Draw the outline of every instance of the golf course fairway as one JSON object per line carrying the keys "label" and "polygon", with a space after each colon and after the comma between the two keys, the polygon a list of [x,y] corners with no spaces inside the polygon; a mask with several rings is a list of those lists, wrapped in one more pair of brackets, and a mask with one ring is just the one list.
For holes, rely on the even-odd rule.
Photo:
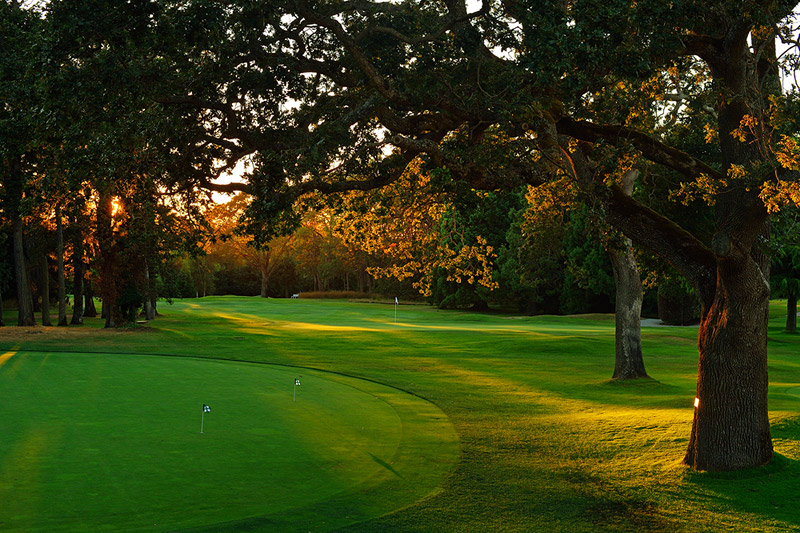
{"label": "golf course fairway", "polygon": [[[409,505],[435,492],[458,460],[458,442],[452,424],[431,402],[391,387],[338,374],[302,368],[205,359],[144,355],[10,351],[0,354],[0,397],[13,400],[0,402],[0,419],[4,428],[0,448],[0,530],[41,531],[166,530],[206,528],[210,531],[251,529],[292,530],[325,530],[373,518]],[[212,409],[204,415],[204,403]]]}

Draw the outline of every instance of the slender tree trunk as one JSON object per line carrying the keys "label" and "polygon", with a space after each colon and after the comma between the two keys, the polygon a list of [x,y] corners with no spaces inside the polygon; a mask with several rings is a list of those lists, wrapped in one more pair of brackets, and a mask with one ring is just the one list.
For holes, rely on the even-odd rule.
{"label": "slender tree trunk", "polygon": [[110,194],[103,192],[100,196],[97,211],[97,235],[100,252],[100,282],[101,296],[103,300],[103,309],[105,313],[105,328],[115,328],[119,322],[118,290],[117,269],[117,254],[112,225],[113,221],[111,214],[112,205],[112,199]]}
{"label": "slender tree trunk", "polygon": [[645,368],[641,343],[641,326],[640,321],[643,296],[641,281],[632,248],[632,244],[629,239],[625,238],[626,249],[613,249],[609,251],[616,285],[615,322],[616,328],[615,341],[615,365],[613,379],[633,379],[648,377]]}
{"label": "slender tree trunk", "polygon": [[50,302],[49,289],[49,267],[46,253],[42,253],[41,256],[40,269],[41,285],[40,290],[42,302],[41,306],[42,326],[51,326],[49,307]]}
{"label": "slender tree trunk", "polygon": [[152,289],[150,295],[151,301],[151,305],[153,313],[154,318],[160,316],[158,312],[157,303],[158,298],[156,281],[155,278],[151,278]]}
{"label": "slender tree trunk", "polygon": [[791,332],[795,332],[797,328],[797,295],[791,292],[787,298],[787,310],[786,327],[786,331]]}
{"label": "slender tree trunk", "polygon": [[23,225],[21,215],[14,215],[13,226],[13,247],[18,303],[19,312],[18,321],[18,326],[32,326],[36,324],[34,316],[34,310],[30,286],[28,279],[27,267],[25,259],[24,246]]}
{"label": "slender tree trunk", "polygon": [[18,304],[18,326],[31,326],[35,324],[34,310],[27,270],[24,246],[24,235],[21,204],[23,198],[24,180],[22,169],[22,156],[19,155],[11,159],[8,177],[5,181],[4,186],[7,190],[8,202],[8,210],[12,223],[13,254]]}
{"label": "slender tree trunk", "polygon": [[59,204],[56,208],[57,238],[57,248],[56,253],[57,257],[58,295],[58,326],[68,326],[66,304],[66,285],[64,261],[64,255],[63,224],[61,208]]}
{"label": "slender tree trunk", "polygon": [[768,415],[767,396],[768,384],[767,361],[767,334],[769,290],[761,269],[754,259],[748,258],[743,265],[731,260],[719,259],[716,296],[710,308],[703,310],[699,334],[699,358],[697,390],[692,431],[684,462],[697,470],[734,470],[767,464],[773,455]]}
{"label": "slender tree trunk", "polygon": [[95,318],[98,314],[94,300],[94,288],[91,279],[84,275],[83,282],[84,292],[84,317],[91,318]]}
{"label": "slender tree trunk", "polygon": [[260,296],[263,298],[268,298],[268,293],[270,272],[267,265],[262,261],[260,266],[261,276],[261,287]]}
{"label": "slender tree trunk", "polygon": [[149,321],[155,319],[155,309],[153,305],[152,290],[152,286],[150,274],[148,261],[144,260],[144,270],[145,292],[144,299],[145,315],[145,319]]}
{"label": "slender tree trunk", "polygon": [[72,222],[71,226],[74,228],[73,235],[73,252],[72,259],[74,275],[73,280],[73,311],[71,321],[71,325],[82,325],[84,308],[83,301],[83,279],[84,275],[83,254],[83,237],[80,225],[80,220],[77,216]]}

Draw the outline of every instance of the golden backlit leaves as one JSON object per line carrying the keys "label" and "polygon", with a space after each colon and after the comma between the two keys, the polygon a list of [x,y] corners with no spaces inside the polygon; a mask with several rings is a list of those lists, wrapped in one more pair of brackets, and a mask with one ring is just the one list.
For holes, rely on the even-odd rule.
{"label": "golden backlit leaves", "polygon": [[716,202],[716,197],[723,188],[727,186],[727,181],[713,178],[704,173],[695,180],[691,182],[681,182],[679,189],[671,193],[671,198],[680,201],[683,205],[687,205],[696,200],[700,199],[709,205],[714,205]]}
{"label": "golden backlit leaves", "polygon": [[259,250],[250,244],[252,239],[248,236],[239,234],[235,231],[240,225],[240,218],[252,200],[250,196],[244,193],[239,193],[225,203],[216,205],[206,213],[206,217],[216,237],[216,242],[205,242],[203,247],[207,255],[214,258],[229,257],[258,269],[262,273],[270,273],[289,252],[293,241],[293,236],[281,236],[273,238],[269,243],[269,250]]}
{"label": "golden backlit leaves", "polygon": [[740,142],[747,142],[748,137],[757,138],[757,129],[759,125],[759,120],[755,117],[751,115],[744,115],[740,122],[739,127],[732,131],[731,135]]}
{"label": "golden backlit leaves", "polygon": [[718,137],[718,132],[716,128],[707,122],[704,126],[705,135],[704,139],[705,139],[706,144],[717,144],[719,140]]}
{"label": "golden backlit leaves", "polygon": [[800,145],[797,139],[783,134],[778,144],[778,149],[776,155],[779,164],[784,168],[790,170],[800,170]]}
{"label": "golden backlit leaves", "polygon": [[[800,206],[800,185],[795,181],[778,179],[762,184],[760,196],[770,214],[779,211],[782,206],[787,205]],[[777,148],[775,156],[778,163],[784,169],[796,172],[800,170],[800,145],[797,138],[786,135],[782,135],[780,140],[777,144]]]}
{"label": "golden backlit leaves", "polygon": [[760,196],[767,209],[770,213],[778,212],[783,205],[791,205],[800,206],[800,186],[797,182],[781,180],[778,180],[774,183],[765,183],[762,188]]}
{"label": "golden backlit leaves", "polygon": [[[377,277],[390,277],[399,280],[412,279],[414,287],[423,295],[430,296],[437,275],[443,274],[447,281],[485,287],[492,291],[500,286],[494,278],[496,252],[482,236],[468,236],[466,224],[453,214],[453,205],[446,194],[432,186],[430,176],[421,170],[418,163],[412,163],[404,174],[393,184],[378,192],[362,193],[354,192],[343,196],[344,204],[354,210],[353,216],[343,218],[337,229],[347,241],[356,243],[360,248],[376,257],[381,266],[370,267],[368,272]],[[367,201],[370,207],[365,211],[357,210],[356,205]]]}

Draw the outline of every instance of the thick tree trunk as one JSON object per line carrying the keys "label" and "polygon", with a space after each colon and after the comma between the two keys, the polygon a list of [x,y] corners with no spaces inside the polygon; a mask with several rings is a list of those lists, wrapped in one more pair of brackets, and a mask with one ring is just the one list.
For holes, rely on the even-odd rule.
{"label": "thick tree trunk", "polygon": [[791,332],[796,332],[797,316],[797,295],[792,293],[791,292],[787,298],[787,310],[786,327],[786,331]]}
{"label": "thick tree trunk", "polygon": [[58,326],[68,326],[66,303],[66,286],[64,260],[63,222],[62,217],[61,206],[56,206],[57,240],[57,248],[56,252],[57,260],[58,292]]}
{"label": "thick tree trunk", "polygon": [[[698,380],[693,425],[685,462],[697,470],[735,470],[767,464],[773,456],[768,409],[767,339],[769,311],[769,259],[759,243],[768,240],[768,214],[757,192],[740,186],[729,186],[717,195],[716,214],[716,232],[710,244],[716,258],[716,280],[713,292],[703,289],[703,306],[698,340],[699,350]],[[759,46],[760,36],[751,33],[754,48],[760,49],[758,68],[754,73],[747,43],[748,33],[739,31],[740,26],[732,24],[720,49],[705,49],[703,56],[711,67],[717,94],[718,132],[724,173],[736,166],[749,169],[765,159],[760,147],[770,143],[769,114],[766,110],[769,96],[781,92],[773,37]],[[734,134],[748,116],[757,119],[760,127],[752,131],[755,138],[743,139]]]}
{"label": "thick tree trunk", "polygon": [[13,248],[16,282],[19,314],[18,321],[18,326],[32,326],[36,324],[34,316],[34,310],[27,270],[24,248],[23,224],[21,215],[15,215],[13,222]]}
{"label": "thick tree trunk", "polygon": [[83,255],[83,236],[79,224],[79,218],[73,219],[71,225],[74,229],[73,234],[73,250],[72,259],[74,275],[73,280],[73,311],[71,321],[72,325],[83,325],[83,313],[84,309],[83,300],[83,278],[84,274]]}
{"label": "thick tree trunk", "polygon": [[734,470],[767,464],[773,455],[768,415],[767,396],[768,385],[767,362],[767,333],[769,290],[761,269],[751,257],[742,265],[730,260],[719,259],[716,297],[709,309],[704,309],[699,334],[699,366],[693,425],[688,448],[684,463],[698,470]]}
{"label": "thick tree trunk", "polygon": [[641,281],[630,240],[625,238],[626,249],[613,249],[609,251],[615,279],[616,289],[615,320],[616,325],[615,346],[615,365],[613,379],[633,379],[648,377],[644,365],[641,342],[641,326],[640,321],[643,296]]}
{"label": "thick tree trunk", "polygon": [[[611,248],[609,252],[615,279],[616,294],[615,303],[615,366],[613,379],[634,379],[648,377],[644,365],[641,342],[641,311],[643,299],[642,284],[634,254],[632,241],[626,237],[622,237],[624,248]],[[625,195],[632,196],[635,182],[640,172],[633,169],[625,174],[622,181],[622,190]]]}
{"label": "thick tree trunk", "polygon": [[49,268],[47,254],[43,253],[41,256],[40,269],[40,273],[41,285],[40,290],[42,302],[41,306],[42,326],[51,326],[49,307],[50,302],[49,289]]}

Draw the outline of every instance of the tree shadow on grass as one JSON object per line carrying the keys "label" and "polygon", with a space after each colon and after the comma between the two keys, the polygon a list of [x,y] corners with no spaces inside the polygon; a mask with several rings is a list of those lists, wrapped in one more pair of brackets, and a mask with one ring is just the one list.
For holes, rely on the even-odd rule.
{"label": "tree shadow on grass", "polygon": [[580,469],[559,474],[580,494],[579,505],[581,521],[591,525],[590,529],[598,531],[624,531],[673,532],[679,529],[674,516],[667,513],[656,499],[629,487],[625,488],[608,482],[605,478]]}
{"label": "tree shadow on grass", "polygon": [[[788,457],[776,452],[771,462],[766,466],[734,472],[701,472],[687,471],[686,479],[697,492],[710,499],[717,499],[721,505],[727,506],[736,511],[758,515],[767,520],[779,521],[796,527],[800,527],[800,463],[797,456]],[[800,416],[773,424],[772,435],[776,444],[785,439],[795,446],[800,439]]]}
{"label": "tree shadow on grass", "polygon": [[660,408],[691,408],[693,397],[684,387],[661,382],[651,378],[642,378],[634,380],[609,380],[582,385],[574,388],[570,397],[591,401],[612,406],[642,406]]}

